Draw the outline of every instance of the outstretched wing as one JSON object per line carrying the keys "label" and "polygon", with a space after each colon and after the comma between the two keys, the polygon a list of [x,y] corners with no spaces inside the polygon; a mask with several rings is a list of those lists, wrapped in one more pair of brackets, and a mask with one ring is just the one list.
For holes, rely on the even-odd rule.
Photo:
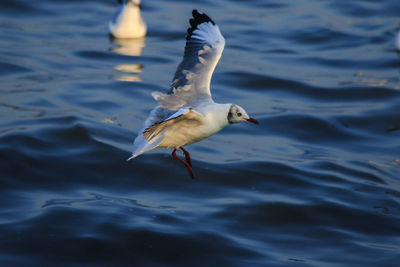
{"label": "outstretched wing", "polygon": [[220,32],[219,27],[205,14],[201,13],[196,10],[192,10],[193,18],[189,20],[191,26],[186,37],[187,40],[184,53],[184,58],[176,70],[169,93],[165,94],[158,92],[153,93],[153,97],[160,103],[161,107],[175,110],[189,103],[201,100],[211,100],[210,85],[212,75],[217,64],[222,54],[224,48],[225,42],[224,38]]}

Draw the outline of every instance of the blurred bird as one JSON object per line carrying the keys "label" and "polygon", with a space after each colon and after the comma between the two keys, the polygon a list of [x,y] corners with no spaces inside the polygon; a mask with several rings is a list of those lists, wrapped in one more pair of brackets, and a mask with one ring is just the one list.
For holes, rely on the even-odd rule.
{"label": "blurred bird", "polygon": [[114,15],[113,19],[109,22],[109,30],[111,35],[116,38],[139,38],[145,36],[147,30],[146,25],[141,15],[140,10],[140,0],[119,0],[120,6]]}
{"label": "blurred bird", "polygon": [[[183,59],[177,69],[168,94],[154,91],[153,96],[160,104],[154,108],[145,122],[144,127],[139,133],[134,142],[134,150],[129,160],[158,147],[173,148],[172,156],[180,161],[186,166],[191,177],[194,178],[191,159],[189,153],[182,147],[204,139],[216,133],[230,124],[242,122],[250,122],[258,124],[256,120],[250,117],[243,108],[235,104],[218,104],[213,101],[210,90],[211,77],[224,49],[225,41],[217,25],[205,14],[192,10],[193,17],[190,21],[190,27],[187,32],[185,49]],[[182,150],[185,156],[185,160],[175,154],[178,149]]]}

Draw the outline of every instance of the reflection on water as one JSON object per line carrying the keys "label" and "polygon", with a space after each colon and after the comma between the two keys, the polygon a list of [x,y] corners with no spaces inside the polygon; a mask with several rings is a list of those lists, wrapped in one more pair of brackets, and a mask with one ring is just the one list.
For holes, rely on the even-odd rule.
{"label": "reflection on water", "polygon": [[133,56],[141,56],[143,48],[145,47],[145,38],[143,37],[144,38],[128,39],[123,39],[111,38],[111,41],[115,46],[110,50],[116,53],[118,53],[122,55]]}
{"label": "reflection on water", "polygon": [[[111,41],[115,46],[111,48],[111,51],[123,55],[137,57],[141,56],[143,50],[145,46],[145,38],[129,39],[122,39],[112,38]],[[143,66],[142,64],[133,63],[131,64],[120,64],[115,66],[114,68],[119,71],[124,73],[123,75],[119,75],[113,79],[120,81],[136,82],[140,82],[142,80],[138,74],[142,72]]]}
{"label": "reflection on water", "polygon": [[141,80],[140,76],[136,74],[143,72],[142,71],[143,65],[139,64],[123,64],[115,66],[115,69],[122,72],[128,73],[129,74],[120,75],[114,78],[116,80],[121,81],[136,82],[140,82]]}

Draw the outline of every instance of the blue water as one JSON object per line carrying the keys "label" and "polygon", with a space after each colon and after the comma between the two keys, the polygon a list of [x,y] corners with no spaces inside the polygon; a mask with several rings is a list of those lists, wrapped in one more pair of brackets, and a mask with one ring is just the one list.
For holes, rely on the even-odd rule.
{"label": "blue water", "polygon": [[[117,1],[0,1],[0,266],[380,266],[398,266],[400,259],[400,55],[394,48],[395,33],[400,29],[400,4],[398,0],[374,1],[277,1],[256,0],[248,1],[179,1],[143,0],[142,13],[148,27],[148,36],[142,40],[119,42],[108,39],[107,24],[117,6]],[[191,181],[184,166],[163,149],[153,151],[128,162],[133,140],[150,110],[156,105],[150,92],[167,90],[183,52],[188,21],[194,8],[206,12],[219,26],[226,40],[226,47],[213,77],[212,88],[214,100],[221,103],[232,102],[244,106],[250,115],[260,121],[260,125],[244,124],[234,125],[203,141],[186,147],[191,153],[196,178]]]}

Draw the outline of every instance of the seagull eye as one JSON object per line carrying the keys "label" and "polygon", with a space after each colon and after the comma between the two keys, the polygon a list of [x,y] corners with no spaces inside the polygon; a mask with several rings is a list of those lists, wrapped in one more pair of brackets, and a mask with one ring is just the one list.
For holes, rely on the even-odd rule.
{"label": "seagull eye", "polygon": [[239,112],[238,114],[237,112],[238,117],[241,117],[242,115],[243,114]]}

